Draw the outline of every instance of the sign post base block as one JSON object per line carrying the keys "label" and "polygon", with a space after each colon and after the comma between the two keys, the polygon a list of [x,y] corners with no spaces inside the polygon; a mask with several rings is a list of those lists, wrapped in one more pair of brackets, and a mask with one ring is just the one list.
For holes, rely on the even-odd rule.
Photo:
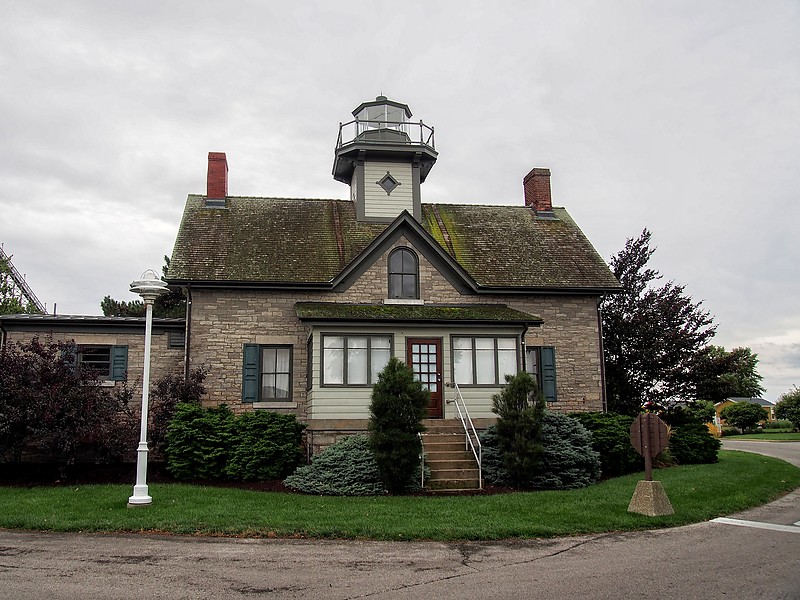
{"label": "sign post base block", "polygon": [[649,516],[661,516],[674,514],[673,508],[660,481],[654,481],[640,480],[637,484],[636,488],[628,508],[628,512],[632,512]]}

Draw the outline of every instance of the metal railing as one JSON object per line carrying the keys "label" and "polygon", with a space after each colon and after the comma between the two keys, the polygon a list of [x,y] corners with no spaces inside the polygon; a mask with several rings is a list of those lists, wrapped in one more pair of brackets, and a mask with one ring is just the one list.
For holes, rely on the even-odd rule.
{"label": "metal railing", "polygon": [[365,120],[356,119],[339,125],[339,133],[336,146],[336,150],[345,145],[355,142],[404,144],[420,144],[435,150],[434,128],[424,124],[422,120],[418,122],[408,122]]}
{"label": "metal railing", "polygon": [[455,404],[458,414],[465,432],[465,450],[471,450],[478,466],[479,482],[479,489],[482,489],[482,446],[479,437],[472,421],[460,390],[456,382],[445,383],[446,387],[454,388],[454,397],[445,402]]}
{"label": "metal railing", "polygon": [[417,433],[420,441],[421,447],[419,456],[420,460],[420,479],[421,477],[420,486],[424,490],[425,472],[425,452],[423,439],[421,433]]}

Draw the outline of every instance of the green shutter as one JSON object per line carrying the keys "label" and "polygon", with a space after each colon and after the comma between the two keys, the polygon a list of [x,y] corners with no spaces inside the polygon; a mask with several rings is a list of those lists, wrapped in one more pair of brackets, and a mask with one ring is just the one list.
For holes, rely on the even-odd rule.
{"label": "green shutter", "polygon": [[111,379],[114,381],[122,381],[126,380],[127,374],[128,352],[128,346],[120,345],[112,347],[111,366]]}
{"label": "green shutter", "polygon": [[542,391],[546,401],[553,402],[557,400],[556,389],[556,374],[555,351],[554,347],[541,347],[541,354]]}
{"label": "green shutter", "polygon": [[259,346],[255,344],[244,344],[243,367],[242,402],[255,402],[258,398],[258,394]]}

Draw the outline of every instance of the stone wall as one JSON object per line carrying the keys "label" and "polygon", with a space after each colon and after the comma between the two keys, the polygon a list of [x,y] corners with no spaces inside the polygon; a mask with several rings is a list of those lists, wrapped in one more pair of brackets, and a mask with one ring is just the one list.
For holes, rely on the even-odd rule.
{"label": "stone wall", "polygon": [[[241,403],[243,344],[289,344],[293,346],[293,388],[290,402],[255,403],[255,407],[291,413],[305,421],[308,415],[306,384],[307,363],[306,344],[311,329],[297,319],[293,305],[298,302],[381,303],[387,298],[388,263],[387,258],[390,249],[370,266],[357,281],[342,293],[327,292],[203,289],[192,289],[191,332],[191,365],[209,367],[207,404],[227,403],[236,413],[249,409],[250,405]],[[419,258],[421,299],[427,304],[504,304],[540,317],[546,321],[542,327],[529,329],[525,338],[526,344],[554,346],[556,350],[558,401],[551,406],[556,411],[602,410],[600,366],[601,361],[595,296],[562,295],[462,295],[417,251]],[[414,246],[403,238],[392,246]]]}

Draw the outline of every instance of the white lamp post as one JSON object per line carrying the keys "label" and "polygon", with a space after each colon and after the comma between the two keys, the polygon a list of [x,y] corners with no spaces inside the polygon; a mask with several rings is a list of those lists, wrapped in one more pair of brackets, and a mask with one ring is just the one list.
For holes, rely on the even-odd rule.
{"label": "white lamp post", "polygon": [[142,398],[140,440],[137,451],[137,468],[136,483],[128,502],[128,507],[149,506],[152,502],[152,498],[148,493],[148,488],[146,480],[147,472],[148,446],[147,442],[150,360],[152,328],[152,316],[153,304],[157,297],[166,291],[167,287],[154,270],[147,270],[142,275],[141,279],[130,283],[130,291],[139,294],[142,298],[146,307],[146,320],[143,375],[142,384]]}

